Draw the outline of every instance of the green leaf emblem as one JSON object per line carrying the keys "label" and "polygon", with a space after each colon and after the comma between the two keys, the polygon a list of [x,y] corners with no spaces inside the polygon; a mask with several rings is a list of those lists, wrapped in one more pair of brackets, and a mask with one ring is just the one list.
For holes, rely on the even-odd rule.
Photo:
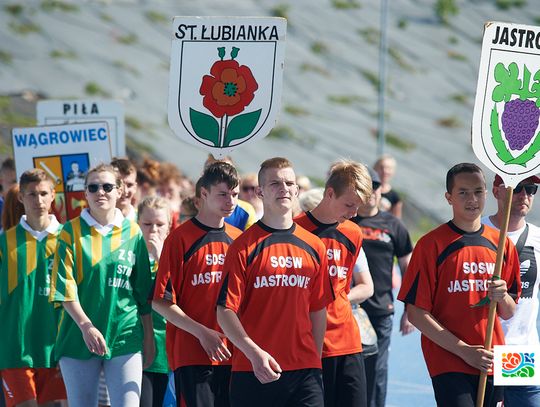
{"label": "green leaf emblem", "polygon": [[205,140],[212,142],[215,147],[219,147],[219,125],[216,119],[211,116],[195,110],[190,107],[190,116],[191,124],[197,136]]}
{"label": "green leaf emblem", "polygon": [[223,147],[229,147],[232,141],[245,138],[245,137],[249,136],[256,126],[260,117],[262,109],[237,116],[231,120],[230,124],[228,125]]}

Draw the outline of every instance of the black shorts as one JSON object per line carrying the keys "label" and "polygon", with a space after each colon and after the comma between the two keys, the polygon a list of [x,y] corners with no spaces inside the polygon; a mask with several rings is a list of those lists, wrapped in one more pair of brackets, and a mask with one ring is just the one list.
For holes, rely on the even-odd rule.
{"label": "black shorts", "polygon": [[[229,407],[229,390],[231,366],[221,366],[197,365],[180,367],[174,371],[175,381],[177,388],[181,389],[181,397],[187,407]],[[178,389],[177,391],[177,399],[180,399]]]}
{"label": "black shorts", "polygon": [[231,379],[230,398],[232,407],[324,407],[324,402],[322,384],[322,374],[321,369],[299,369],[301,370],[286,371],[281,373],[281,377],[276,381],[262,385],[252,372],[232,372]]}
{"label": "black shorts", "polygon": [[140,407],[150,407],[163,405],[164,398],[168,384],[168,373],[160,373],[143,371],[140,401]]}
{"label": "black shorts", "polygon": [[[480,375],[474,375],[453,372],[439,375],[431,378],[436,400],[438,407],[475,407],[479,380]],[[488,375],[486,386],[484,401],[484,407],[501,407],[504,394],[504,387],[500,386],[496,387],[493,384],[493,377]]]}
{"label": "black shorts", "polygon": [[351,354],[324,358],[322,359],[325,407],[367,407],[367,390],[364,360],[362,353]]}

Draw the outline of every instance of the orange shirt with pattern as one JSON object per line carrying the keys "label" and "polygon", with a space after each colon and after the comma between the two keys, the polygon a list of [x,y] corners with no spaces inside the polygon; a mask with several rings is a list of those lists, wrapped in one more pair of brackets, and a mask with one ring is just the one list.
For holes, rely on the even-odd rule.
{"label": "orange shirt with pattern", "polygon": [[295,222],[321,239],[326,247],[328,266],[328,274],[332,283],[335,299],[327,308],[327,329],[325,334],[322,358],[353,354],[362,351],[360,332],[356,321],[353,315],[351,306],[348,296],[351,288],[351,284],[354,268],[362,243],[363,236],[360,227],[351,221],[346,221],[342,223],[326,224],[320,223],[311,213],[307,212],[295,217]]}
{"label": "orange shirt with pattern", "polygon": [[[285,230],[272,229],[259,221],[240,236],[230,247],[225,262],[224,270],[226,274],[218,304],[234,311],[251,339],[267,352],[272,355],[284,371],[312,368],[321,368],[321,360],[315,345],[310,317],[310,312],[322,311],[333,299],[333,294],[327,271],[326,250],[321,240],[296,224]],[[236,351],[233,356],[232,371],[252,371],[252,364],[242,352]]]}
{"label": "orange shirt with pattern", "polygon": [[[398,299],[427,311],[443,326],[460,339],[470,345],[483,345],[485,340],[489,306],[472,307],[487,295],[487,283],[494,273],[499,231],[484,225],[478,232],[468,233],[461,230],[451,222],[440,226],[423,237],[418,241],[403,280]],[[478,375],[479,371],[468,364],[458,356],[442,348],[422,334],[422,348],[427,367],[431,377],[444,373],[455,372]],[[516,249],[510,240],[506,238],[504,262],[501,277],[507,282],[508,293],[517,299],[521,292],[519,261]],[[496,317],[493,338],[493,345],[504,345],[504,336],[499,319]]]}
{"label": "orange shirt with pattern", "polygon": [[[177,305],[192,319],[211,329],[222,332],[217,322],[215,306],[223,280],[227,274],[224,268],[225,255],[230,245],[236,237],[242,234],[240,230],[227,224],[222,228],[212,228],[202,224],[196,218],[192,218],[175,229],[166,239],[160,259],[155,284],[154,299],[165,299]],[[230,365],[231,361],[218,362],[210,360],[197,338],[186,331],[167,322],[166,335],[166,347],[170,367],[174,370],[180,367],[194,365]],[[228,348],[232,349],[232,345],[228,344]]]}

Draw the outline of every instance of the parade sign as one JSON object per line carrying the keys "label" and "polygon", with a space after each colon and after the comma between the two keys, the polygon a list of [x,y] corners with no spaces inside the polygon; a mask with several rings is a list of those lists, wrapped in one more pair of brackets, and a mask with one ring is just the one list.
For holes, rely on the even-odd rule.
{"label": "parade sign", "polygon": [[507,187],[514,187],[523,179],[540,172],[540,134],[539,129],[540,107],[540,27],[493,22],[486,24],[484,34],[472,128],[472,143],[474,152],[481,162],[501,176]]}
{"label": "parade sign", "polygon": [[125,137],[124,106],[122,102],[114,100],[46,100],[37,102],[37,117],[38,125],[47,125],[104,121],[107,122],[110,134],[112,154],[117,157],[126,155]]}
{"label": "parade sign", "polygon": [[540,366],[537,355],[540,355],[540,346],[536,345],[504,345],[504,346],[494,346],[494,362],[493,366],[494,384],[497,386],[521,386],[532,385],[536,386],[540,385]]}
{"label": "parade sign", "polygon": [[18,179],[24,171],[34,168],[41,168],[53,179],[56,194],[53,209],[58,219],[62,223],[79,215],[82,209],[87,206],[84,193],[85,187],[85,177],[89,168],[103,162],[107,163],[111,161],[110,139],[106,122],[97,122],[93,123],[80,123],[65,125],[22,128],[13,128],[12,137],[17,174]]}
{"label": "parade sign", "polygon": [[275,125],[280,110],[286,28],[286,19],[280,18],[233,17],[174,17],[173,22],[173,33],[170,70],[168,114],[169,125],[177,136],[187,142],[204,148],[213,154],[223,156],[233,149],[266,136]]}

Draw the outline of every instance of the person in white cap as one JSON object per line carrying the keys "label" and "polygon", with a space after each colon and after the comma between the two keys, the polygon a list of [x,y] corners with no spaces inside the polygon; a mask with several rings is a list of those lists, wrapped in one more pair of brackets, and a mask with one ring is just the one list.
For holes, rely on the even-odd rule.
{"label": "person in white cap", "polygon": [[[540,282],[540,275],[537,268],[540,263],[540,228],[528,222],[526,218],[532,207],[540,179],[535,175],[520,182],[513,192],[508,228],[508,236],[515,245],[519,255],[522,292],[513,317],[505,321],[501,321],[507,345],[536,345],[540,344],[536,323],[539,307],[538,295]],[[516,406],[525,407],[540,406],[540,386],[507,386],[504,391],[504,405],[508,407]],[[497,201],[498,210],[494,215],[482,217],[482,223],[499,229],[504,215],[505,185],[500,176],[496,175],[493,185],[492,192]]]}

